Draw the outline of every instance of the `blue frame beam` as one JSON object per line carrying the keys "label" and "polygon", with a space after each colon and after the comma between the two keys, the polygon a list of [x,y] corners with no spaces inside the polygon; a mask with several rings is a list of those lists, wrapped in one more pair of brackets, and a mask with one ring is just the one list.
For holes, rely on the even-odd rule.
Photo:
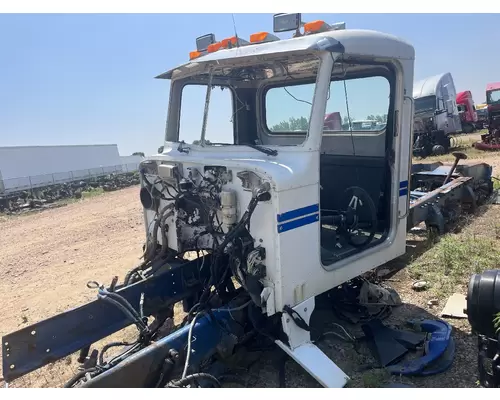
{"label": "blue frame beam", "polygon": [[[5,380],[9,382],[39,368],[76,352],[132,324],[122,311],[108,303],[98,299],[74,309],[60,314],[2,337],[3,373]],[[164,272],[129,286],[115,290],[138,309],[141,293],[144,293],[144,315],[151,315],[197,293],[201,290],[201,280],[199,269],[199,259],[183,263],[179,260],[176,264],[170,264]]]}

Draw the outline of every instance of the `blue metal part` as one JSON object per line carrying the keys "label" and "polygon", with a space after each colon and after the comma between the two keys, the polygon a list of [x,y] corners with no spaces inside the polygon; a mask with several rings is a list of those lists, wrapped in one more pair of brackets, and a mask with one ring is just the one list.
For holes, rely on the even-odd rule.
{"label": "blue metal part", "polygon": [[468,186],[472,184],[473,177],[459,177],[445,184],[430,192],[412,191],[410,195],[410,211],[407,220],[407,229],[409,230],[422,222],[437,227],[440,234],[444,233],[445,220],[441,210],[445,208],[447,202],[451,200],[461,202],[465,200],[469,200],[470,194]]}
{"label": "blue metal part", "polygon": [[[451,168],[450,166],[438,166],[440,167],[433,169],[435,170],[427,171],[421,171],[416,174],[420,175],[437,176],[443,177],[446,177],[449,172]],[[452,176],[452,177],[456,177],[460,175],[456,172],[454,172]]]}
{"label": "blue metal part", "polygon": [[[9,382],[41,367],[69,355],[98,341],[124,328],[132,323],[118,308],[101,300],[96,300],[77,308],[60,314],[7,335],[2,338],[3,353],[3,372],[5,381]],[[171,264],[166,271],[147,279],[115,291],[137,308],[139,304],[141,293],[144,293],[144,315],[151,315],[176,303],[198,292],[201,288],[199,272],[199,259],[188,262]]]}
{"label": "blue metal part", "polygon": [[431,171],[443,165],[441,162],[436,162],[434,163],[424,163],[412,164],[411,169],[411,174],[416,174],[420,172],[427,171]]}
{"label": "blue metal part", "polygon": [[451,337],[450,342],[445,352],[434,362],[425,367],[417,376],[429,376],[444,372],[450,368],[453,362],[455,356],[456,346],[453,337]]}
{"label": "blue metal part", "polygon": [[[451,342],[451,336],[452,328],[447,322],[440,320],[420,320],[416,321],[412,321],[412,325],[424,332],[430,333],[430,339],[426,341],[425,348],[425,354],[423,357],[387,367],[388,372],[397,375],[421,375],[425,369],[433,363],[437,362],[439,358],[443,356]],[[434,373],[439,373],[441,368],[436,368]],[[431,369],[426,372],[428,376],[433,370]],[[447,368],[451,365],[452,359],[446,367]]]}
{"label": "blue metal part", "polygon": [[[188,325],[161,339],[138,352],[131,355],[114,367],[102,373],[84,384],[83,387],[94,388],[128,388],[153,387],[158,380],[161,368],[168,355],[170,349],[175,349],[181,354],[187,346],[189,326]],[[231,313],[214,310],[213,315],[217,322],[211,317],[203,317],[196,321],[193,331],[190,360],[190,366],[197,364],[215,353],[217,347],[227,334],[220,328],[221,324],[230,331]],[[182,357],[179,361],[183,362]]]}

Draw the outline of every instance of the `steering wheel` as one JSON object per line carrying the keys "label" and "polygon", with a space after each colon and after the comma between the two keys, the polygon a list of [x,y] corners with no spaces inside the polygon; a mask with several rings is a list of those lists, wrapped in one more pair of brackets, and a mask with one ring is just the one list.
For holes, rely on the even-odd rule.
{"label": "steering wheel", "polygon": [[345,203],[345,208],[341,211],[330,211],[333,215],[321,217],[322,222],[337,225],[337,232],[345,238],[352,247],[360,248],[369,244],[373,239],[376,233],[377,223],[377,211],[374,203],[367,191],[360,187],[353,186],[346,189],[343,194],[343,203]]}

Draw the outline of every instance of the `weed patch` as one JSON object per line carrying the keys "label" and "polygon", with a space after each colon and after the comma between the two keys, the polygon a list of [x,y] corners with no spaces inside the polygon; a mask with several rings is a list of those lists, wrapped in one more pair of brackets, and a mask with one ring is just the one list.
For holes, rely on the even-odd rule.
{"label": "weed patch", "polygon": [[432,294],[438,297],[447,297],[467,284],[472,274],[480,273],[486,270],[499,268],[500,264],[500,249],[498,243],[492,238],[468,234],[456,235],[449,234],[443,237],[435,246],[431,248],[414,262],[409,269],[410,276],[414,279],[424,279],[429,283]]}

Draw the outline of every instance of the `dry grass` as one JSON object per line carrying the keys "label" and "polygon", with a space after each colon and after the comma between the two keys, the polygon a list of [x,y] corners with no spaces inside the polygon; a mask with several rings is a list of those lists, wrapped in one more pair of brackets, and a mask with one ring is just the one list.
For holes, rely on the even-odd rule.
{"label": "dry grass", "polygon": [[[449,234],[444,236],[431,248],[411,264],[409,269],[410,277],[415,280],[423,279],[429,282],[431,293],[438,298],[444,298],[458,291],[462,292],[472,274],[480,273],[486,270],[499,268],[500,264],[500,243],[497,237],[497,226],[492,230],[475,232],[475,225],[471,224],[462,234]],[[485,233],[493,233],[493,235],[485,235]]]}

